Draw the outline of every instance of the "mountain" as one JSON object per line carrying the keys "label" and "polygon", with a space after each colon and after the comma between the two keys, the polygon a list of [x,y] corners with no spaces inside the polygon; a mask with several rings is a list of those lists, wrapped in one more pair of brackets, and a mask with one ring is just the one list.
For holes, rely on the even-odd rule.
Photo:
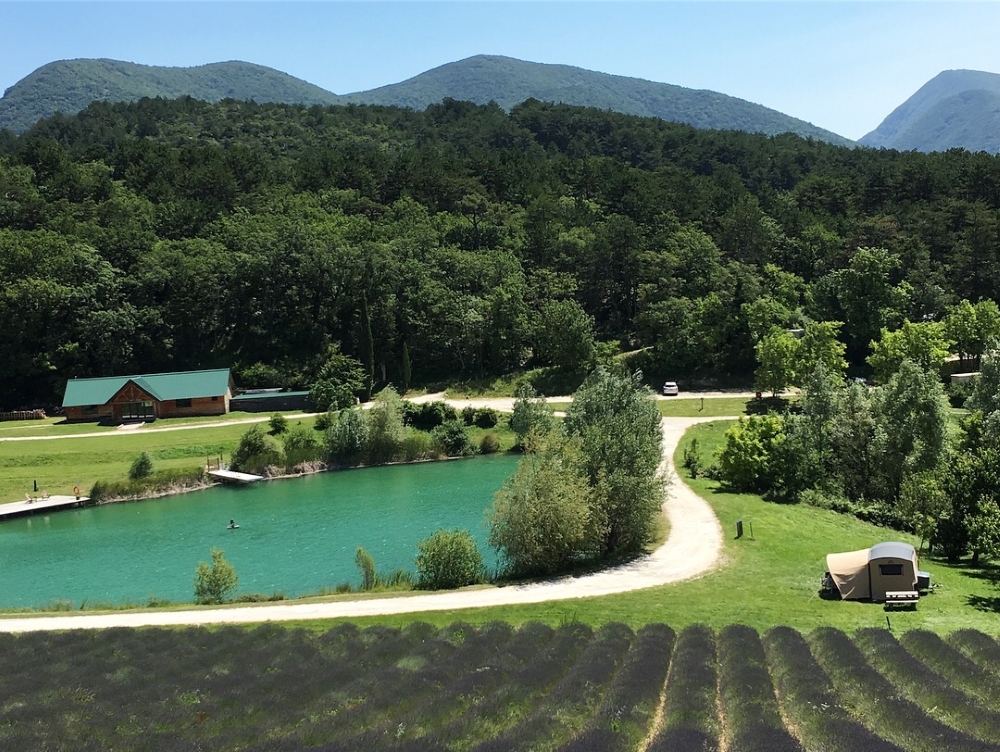
{"label": "mountain", "polygon": [[963,148],[973,152],[984,151],[992,153],[1000,153],[1000,75],[987,72],[967,70],[949,70],[938,74],[898,107],[873,131],[862,138],[859,143],[868,146],[927,152]]}
{"label": "mountain", "polygon": [[402,106],[420,110],[447,97],[483,104],[493,100],[506,109],[528,99],[592,107],[686,123],[702,129],[736,130],[774,135],[788,132],[838,145],[854,145],[850,140],[774,110],[724,94],[596,72],[570,66],[533,63],[501,56],[480,55],[438,67],[402,82],[367,91],[340,96],[276,70],[243,62],[224,62],[190,68],[150,66],[104,59],[61,60],[41,67],[8,89],[0,100],[0,127],[22,133],[38,120],[60,111],[67,114],[78,112],[94,100],[128,101],[157,96],[171,99],[186,95],[211,102],[225,98],[304,104],[362,103]]}
{"label": "mountain", "polygon": [[840,145],[854,145],[852,141],[806,122],[754,103],[712,91],[690,89],[674,85],[596,72],[570,66],[534,63],[501,56],[479,55],[433,69],[408,80],[368,91],[345,95],[340,99],[346,102],[403,106],[421,110],[445,97],[484,104],[492,100],[506,109],[529,98],[567,104],[600,108],[628,114],[657,117],[666,120],[686,123],[702,129],[736,130],[774,135],[788,132]]}
{"label": "mountain", "polygon": [[188,68],[151,66],[106,59],[78,59],[58,61],[42,66],[8,89],[0,100],[0,127],[22,133],[39,119],[60,112],[73,115],[95,100],[131,101],[146,97],[178,98],[185,95],[212,102],[225,98],[263,102],[280,102],[327,105],[337,102],[337,96],[319,87],[268,67],[237,61],[223,62]]}

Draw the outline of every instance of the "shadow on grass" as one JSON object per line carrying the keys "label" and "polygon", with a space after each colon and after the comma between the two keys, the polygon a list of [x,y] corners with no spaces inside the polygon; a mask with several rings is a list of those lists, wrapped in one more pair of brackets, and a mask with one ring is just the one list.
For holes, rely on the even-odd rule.
{"label": "shadow on grass", "polygon": [[[941,558],[927,556],[933,561],[935,566],[951,569],[964,577],[988,583],[993,586],[1000,588],[1000,564],[988,563],[972,565],[971,560],[954,562]],[[994,596],[987,596],[975,594],[971,594],[966,597],[966,604],[979,611],[987,613],[1000,613],[1000,595]]]}

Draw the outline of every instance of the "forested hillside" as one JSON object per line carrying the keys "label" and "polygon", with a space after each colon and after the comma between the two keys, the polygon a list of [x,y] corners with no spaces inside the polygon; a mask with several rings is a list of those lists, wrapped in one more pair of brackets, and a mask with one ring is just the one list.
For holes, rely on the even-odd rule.
{"label": "forested hillside", "polygon": [[592,71],[572,66],[535,63],[502,56],[479,55],[432,69],[405,81],[372,90],[345,95],[339,100],[349,103],[403,106],[421,110],[446,98],[465,100],[484,105],[493,101],[508,109],[528,99],[599,108],[627,114],[657,117],[706,129],[737,130],[773,135],[789,133],[842,145],[853,144],[850,140],[829,131],[764,106],[714,91],[696,90],[674,85]]}
{"label": "forested hillside", "polygon": [[40,67],[8,89],[0,100],[0,126],[19,133],[28,129],[38,120],[56,113],[75,114],[95,100],[116,102],[133,101],[143,97],[161,97],[170,99],[186,96],[213,102],[226,98],[264,102],[288,102],[306,104],[333,104],[338,98],[335,94],[275,69],[240,61],[221,62],[191,67],[152,66],[107,59],[76,59],[56,61]]}
{"label": "forested hillside", "polygon": [[498,106],[446,101],[421,112],[376,106],[308,107],[225,101],[211,105],[187,99],[92,105],[79,115],[45,120],[22,136],[0,138],[0,408],[59,401],[66,377],[233,365],[242,385],[309,385],[333,343],[362,360],[371,351],[378,381],[400,383],[408,363],[415,378],[490,376],[534,364],[579,368],[588,355],[551,344],[589,333],[627,349],[648,348],[637,362],[648,373],[681,378],[753,371],[755,341],[771,327],[837,320],[852,363],[862,364],[881,328],[939,316],[952,302],[1000,297],[1000,160],[958,151],[929,155],[837,147],[796,137],[700,131],[688,126],[588,109],[527,101],[508,114]]}
{"label": "forested hillside", "polygon": [[448,98],[484,104],[495,101],[507,110],[528,99],[601,108],[627,114],[653,116],[706,129],[730,129],[774,135],[788,132],[844,146],[853,143],[834,133],[763,106],[719,93],[596,72],[570,66],[541,64],[500,56],[479,55],[432,69],[410,79],[371,90],[340,96],[271,68],[238,61],[185,68],[143,65],[106,59],[59,60],[38,69],[6,91],[0,102],[0,126],[20,134],[40,119],[58,113],[75,114],[93,101],[128,102],[144,97],[172,99],[187,96],[211,102],[228,99],[299,104],[376,104],[422,109]]}

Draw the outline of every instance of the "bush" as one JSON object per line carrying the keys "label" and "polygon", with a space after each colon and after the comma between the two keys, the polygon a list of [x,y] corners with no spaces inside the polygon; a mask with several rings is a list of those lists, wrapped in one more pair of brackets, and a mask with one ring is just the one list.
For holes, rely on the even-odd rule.
{"label": "bush", "polygon": [[196,469],[175,469],[158,471],[144,478],[135,480],[99,481],[95,482],[90,491],[89,498],[95,502],[117,499],[138,498],[158,493],[162,491],[203,486],[205,477],[204,468],[200,467]]}
{"label": "bush", "polygon": [[587,479],[582,469],[579,445],[554,432],[540,439],[535,453],[528,453],[521,460],[516,471],[496,494],[488,521],[490,545],[501,553],[506,574],[513,576],[547,575],[567,570],[578,563],[593,557],[599,546],[599,526],[594,518]]}
{"label": "bush", "polygon": [[533,432],[540,435],[547,434],[553,426],[553,409],[547,404],[543,398],[538,398],[534,390],[529,386],[523,386],[518,389],[517,397],[510,420],[510,426],[517,436],[517,446],[523,448],[526,437]]}
{"label": "bush", "polygon": [[475,423],[476,409],[470,405],[463,408],[461,412],[461,416],[464,424],[467,426],[471,426]]}
{"label": "bush", "polygon": [[329,411],[319,414],[315,419],[313,427],[315,431],[326,431],[332,426],[335,421],[335,414]]}
{"label": "bush", "polygon": [[362,547],[357,547],[355,560],[361,574],[362,581],[360,589],[365,591],[373,589],[377,582],[377,577],[374,559],[370,553]]}
{"label": "bush", "polygon": [[785,440],[784,425],[782,417],[771,415],[742,419],[726,432],[724,446],[718,457],[722,479],[731,490],[762,494],[774,485],[778,470],[773,461],[778,445]]}
{"label": "bush", "polygon": [[325,439],[327,457],[331,463],[350,465],[361,461],[367,444],[368,426],[364,413],[360,408],[353,408],[340,412],[336,420],[327,431]]}
{"label": "bush", "polygon": [[416,561],[419,588],[429,590],[450,589],[478,583],[483,579],[483,562],[474,540],[466,530],[450,531],[439,530],[419,543]]}
{"label": "bush", "polygon": [[230,465],[234,471],[260,471],[269,466],[282,464],[281,450],[272,438],[266,434],[260,425],[254,425],[243,434],[236,449],[233,453]]}
{"label": "bush", "polygon": [[500,448],[500,443],[494,432],[488,432],[482,436],[479,446],[479,452],[484,455],[491,454],[498,452]]}
{"label": "bush", "polygon": [[434,429],[431,436],[434,447],[443,454],[454,457],[468,456],[473,454],[477,451],[471,442],[464,426],[461,421],[454,419]]}
{"label": "bush", "polygon": [[499,413],[495,410],[491,408],[482,408],[475,411],[474,416],[474,423],[477,427],[485,429],[493,428],[497,425],[499,418]]}
{"label": "bush", "polygon": [[128,477],[134,481],[143,479],[149,477],[153,471],[152,461],[146,452],[142,452],[133,462],[128,473]]}
{"label": "bush", "polygon": [[269,420],[269,431],[270,435],[275,436],[283,434],[288,430],[287,424],[287,420],[281,413],[273,413]]}
{"label": "bush", "polygon": [[366,453],[367,462],[371,464],[379,464],[392,461],[399,454],[404,432],[403,413],[403,402],[393,388],[387,387],[375,396],[373,406],[366,413],[367,432]]}
{"label": "bush", "polygon": [[688,470],[693,479],[697,478],[702,470],[702,462],[700,457],[698,441],[697,438],[693,438],[689,445],[684,448],[682,465]]}
{"label": "bush", "polygon": [[196,569],[195,582],[195,594],[196,602],[200,604],[221,604],[225,599],[238,586],[238,576],[234,568],[224,557],[223,550],[214,547],[211,552],[212,564],[201,562]]}
{"label": "bush", "polygon": [[300,464],[317,460],[321,452],[320,444],[314,432],[302,426],[298,426],[284,434],[283,443],[286,468],[290,468]]}
{"label": "bush", "polygon": [[424,431],[430,431],[448,421],[457,419],[458,415],[454,408],[442,401],[435,401],[421,404],[416,404],[408,402],[404,403],[403,419],[405,424]]}
{"label": "bush", "polygon": [[433,452],[432,442],[430,437],[426,433],[420,432],[410,432],[402,439],[400,450],[405,461],[411,462],[429,457]]}

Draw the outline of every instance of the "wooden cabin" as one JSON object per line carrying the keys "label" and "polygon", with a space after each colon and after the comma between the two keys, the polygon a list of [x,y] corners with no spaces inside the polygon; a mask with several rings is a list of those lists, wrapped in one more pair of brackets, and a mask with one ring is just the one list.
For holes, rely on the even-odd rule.
{"label": "wooden cabin", "polygon": [[114,422],[143,421],[174,417],[223,415],[229,412],[234,386],[229,369],[193,371],[96,378],[72,379],[67,383],[62,406],[69,422],[97,421]]}

